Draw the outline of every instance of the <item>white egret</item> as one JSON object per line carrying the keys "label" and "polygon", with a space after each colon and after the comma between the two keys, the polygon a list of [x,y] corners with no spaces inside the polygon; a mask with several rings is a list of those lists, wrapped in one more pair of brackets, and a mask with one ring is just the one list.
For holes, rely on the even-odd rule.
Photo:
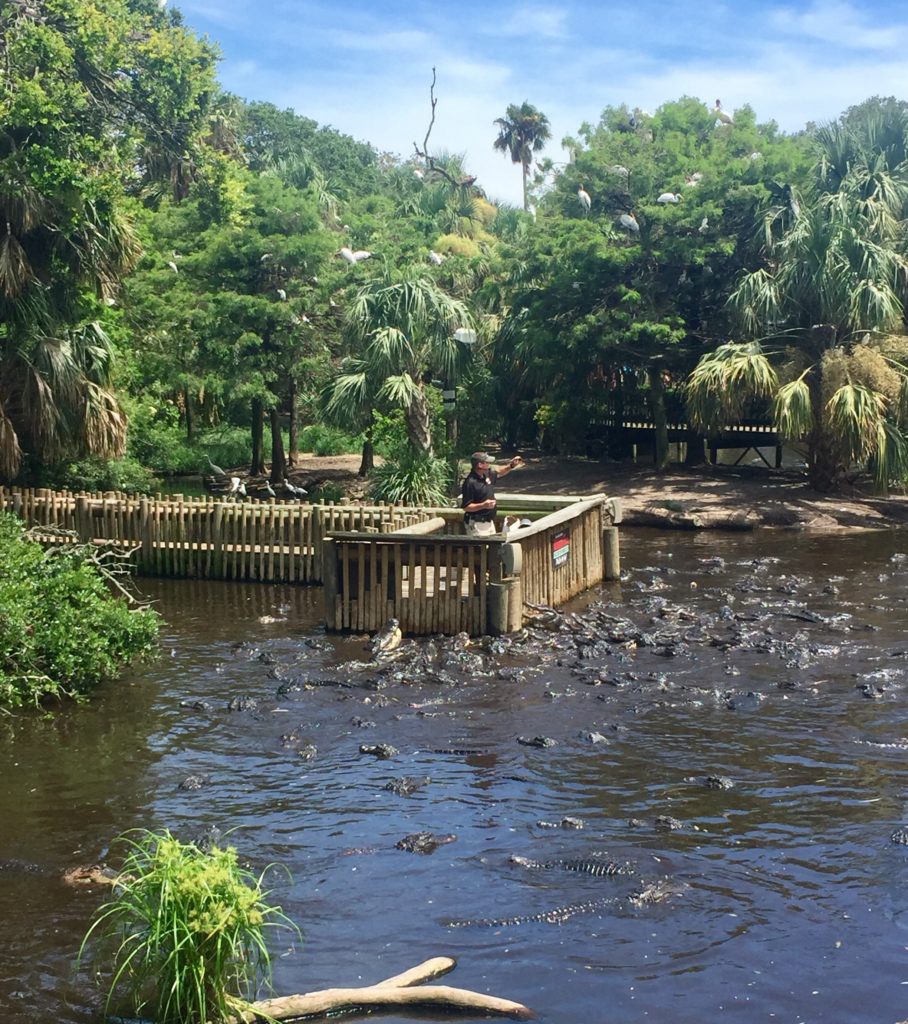
{"label": "white egret", "polygon": [[176,262],[172,261],[167,261],[167,266],[172,269],[174,273],[178,273],[178,267]]}
{"label": "white egret", "polygon": [[224,469],[213,463],[209,455],[206,452],[206,458],[208,462],[210,468],[213,473],[217,475],[223,476],[227,475]]}
{"label": "white egret", "polygon": [[664,192],[657,197],[657,202],[664,205],[667,204],[677,204],[682,198],[680,193],[676,193]]}
{"label": "white egret", "polygon": [[709,227],[708,217],[704,216],[701,221],[698,231],[701,235],[706,233]]}
{"label": "white egret", "polygon": [[283,288],[279,288],[277,291],[278,298],[282,301],[287,301],[287,292]]}
{"label": "white egret", "polygon": [[433,250],[429,250],[429,258],[431,262],[437,266],[439,266],[446,260],[446,256],[437,252]]}
{"label": "white egret", "polygon": [[336,254],[344,259],[352,265],[370,258],[374,253],[364,250],[353,251],[348,247],[343,247]]}
{"label": "white egret", "polygon": [[640,229],[639,225],[634,215],[632,214],[623,213],[618,218],[619,222],[624,228],[633,233],[639,233]]}
{"label": "white egret", "polygon": [[624,177],[628,177],[629,173],[629,169],[621,165],[612,165],[605,168],[609,173]]}

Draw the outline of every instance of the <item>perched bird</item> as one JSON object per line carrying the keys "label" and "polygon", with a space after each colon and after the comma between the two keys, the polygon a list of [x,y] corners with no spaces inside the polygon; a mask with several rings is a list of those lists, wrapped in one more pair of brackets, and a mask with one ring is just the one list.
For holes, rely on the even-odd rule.
{"label": "perched bird", "polygon": [[356,264],[371,257],[373,253],[369,251],[361,250],[354,251],[347,247],[343,247],[336,254],[344,259],[352,265]]}
{"label": "perched bird", "polygon": [[429,250],[429,259],[434,265],[439,266],[446,260],[446,256],[437,252],[433,250]]}
{"label": "perched bird", "polygon": [[619,222],[624,228],[633,233],[639,233],[640,227],[634,215],[632,214],[623,213],[618,217]]}
{"label": "perched bird", "polygon": [[171,260],[172,261],[167,261],[167,266],[172,269],[174,273],[179,273],[177,263]]}
{"label": "perched bird", "polygon": [[418,168],[413,168],[413,174],[417,179],[422,180],[424,177],[424,172]]}
{"label": "perched bird", "polygon": [[589,212],[591,208],[591,197],[581,184],[578,189],[577,194],[581,206],[585,212]]}
{"label": "perched bird", "polygon": [[225,476],[227,475],[224,469],[213,463],[209,455],[206,452],[206,458],[210,468],[213,473],[221,476]]}
{"label": "perched bird", "polygon": [[499,531],[502,536],[507,537],[511,531],[519,527],[519,519],[515,516],[506,516]]}
{"label": "perched bird", "polygon": [[762,158],[762,153],[759,151],[753,151],[749,156],[750,161],[755,161]]}
{"label": "perched bird", "polygon": [[704,216],[701,221],[698,231],[701,235],[706,233],[709,227],[708,217]]}
{"label": "perched bird", "polygon": [[621,165],[611,165],[606,168],[609,173],[624,177],[629,176],[629,169]]}
{"label": "perched bird", "polygon": [[284,491],[292,497],[301,499],[307,496],[308,492],[306,489],[293,485],[290,481],[285,478],[282,482],[282,487]]}
{"label": "perched bird", "polygon": [[696,187],[702,179],[702,172],[697,171],[685,177],[685,186],[690,187]]}
{"label": "perched bird", "polygon": [[657,197],[657,202],[664,205],[667,204],[677,204],[682,198],[680,193],[676,193],[664,192]]}
{"label": "perched bird", "polygon": [[262,489],[268,497],[276,498],[277,496],[271,484],[268,480],[265,480],[262,485]]}
{"label": "perched bird", "polygon": [[733,117],[722,109],[720,100],[716,98],[714,110],[715,117],[724,125],[733,125]]}
{"label": "perched bird", "polygon": [[287,301],[287,291],[280,287],[277,291],[278,298],[282,301]]}
{"label": "perched bird", "polygon": [[245,485],[241,478],[236,476],[230,476],[230,487],[227,494],[246,497],[246,490]]}

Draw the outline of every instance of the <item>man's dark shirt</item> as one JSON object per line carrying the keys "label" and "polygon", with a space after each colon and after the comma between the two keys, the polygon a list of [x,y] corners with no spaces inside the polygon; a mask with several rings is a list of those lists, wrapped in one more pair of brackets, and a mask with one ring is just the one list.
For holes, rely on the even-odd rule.
{"label": "man's dark shirt", "polygon": [[[461,507],[464,508],[470,504],[496,498],[494,489],[498,474],[490,469],[481,475],[474,469],[466,477],[463,482]],[[489,508],[470,513],[465,513],[465,520],[479,522],[489,522],[494,520],[496,512],[495,508]]]}

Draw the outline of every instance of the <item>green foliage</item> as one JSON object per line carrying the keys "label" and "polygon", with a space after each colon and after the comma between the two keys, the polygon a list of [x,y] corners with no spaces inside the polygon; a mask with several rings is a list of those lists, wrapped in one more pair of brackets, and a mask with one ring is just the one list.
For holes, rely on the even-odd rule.
{"label": "green foliage", "polygon": [[270,959],[266,941],[266,928],[287,927],[298,934],[298,930],[277,907],[269,906],[262,878],[239,866],[236,849],[214,847],[207,853],[194,844],[181,842],[166,832],[140,832],[137,838],[121,837],[128,850],[113,899],[101,907],[81,947],[80,958],[85,954],[88,942],[98,936],[103,938],[97,960],[103,967],[112,964],[108,1010],[123,994],[135,1015],[150,1010],[159,1024],[221,1024],[243,1007],[243,1002],[254,999],[262,982],[270,980]]}
{"label": "green foliage", "polygon": [[452,480],[451,465],[443,459],[408,449],[399,450],[398,459],[390,458],[374,470],[370,480],[370,495],[374,500],[420,506],[439,506],[448,504],[448,495]]}
{"label": "green foliage", "polygon": [[104,491],[111,490],[134,494],[140,493],[149,494],[161,489],[161,482],[146,465],[132,457],[110,460],[103,459],[96,456],[88,456],[82,459],[47,472],[44,479],[49,486],[76,491]]}
{"label": "green foliage", "polygon": [[37,703],[50,696],[80,696],[116,674],[129,660],[153,649],[158,631],[158,615],[149,609],[130,610],[124,601],[112,596],[99,570],[89,561],[92,551],[79,547],[44,552],[38,544],[25,538],[20,520],[3,512],[0,521],[0,706],[13,707]]}
{"label": "green foliage", "polygon": [[325,456],[355,453],[359,451],[362,443],[361,438],[353,436],[335,427],[319,424],[312,424],[302,429],[299,434],[299,443],[300,451],[307,452],[312,452],[317,456]]}

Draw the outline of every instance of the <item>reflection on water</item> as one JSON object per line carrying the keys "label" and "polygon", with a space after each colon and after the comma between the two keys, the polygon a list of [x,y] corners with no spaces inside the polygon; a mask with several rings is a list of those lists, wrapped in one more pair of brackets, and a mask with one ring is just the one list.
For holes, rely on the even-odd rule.
{"label": "reflection on water", "polygon": [[[539,623],[524,641],[458,650],[446,642],[405,644],[404,657],[387,671],[349,663],[369,658],[361,639],[326,637],[320,627],[320,590],[247,584],[150,581],[144,584],[167,620],[161,657],[85,705],[66,707],[53,718],[25,715],[0,720],[0,912],[6,925],[0,951],[0,1010],[6,1020],[53,1019],[71,1024],[99,1019],[98,1001],[85,976],[71,976],[72,957],[102,892],[64,887],[60,872],[75,863],[104,859],[115,835],[134,827],[168,827],[185,839],[226,828],[250,865],[285,864],[293,877],[273,876],[277,899],[306,932],[302,950],[284,939],[275,952],[279,992],[374,981],[438,953],[460,958],[452,983],[525,1001],[547,1022],[610,1019],[740,1020],[883,1021],[904,1018],[908,850],[888,837],[905,819],[907,732],[902,711],[908,658],[904,610],[908,538],[884,533],[847,537],[675,535],[624,532],[625,579],[577,602],[567,625]],[[421,830],[458,837],[427,856],[397,850],[398,839]],[[607,877],[558,866],[600,858],[632,866],[633,874]],[[598,909],[553,924],[529,919],[594,901]],[[653,903],[634,901],[644,886],[666,880],[669,898]],[[385,761],[359,752],[361,744],[392,743],[399,753]],[[384,788],[405,778],[425,783],[406,797]],[[197,791],[179,788],[190,774],[206,781]],[[450,927],[465,920],[511,922],[521,923]],[[513,854],[548,866],[521,866]]]}

